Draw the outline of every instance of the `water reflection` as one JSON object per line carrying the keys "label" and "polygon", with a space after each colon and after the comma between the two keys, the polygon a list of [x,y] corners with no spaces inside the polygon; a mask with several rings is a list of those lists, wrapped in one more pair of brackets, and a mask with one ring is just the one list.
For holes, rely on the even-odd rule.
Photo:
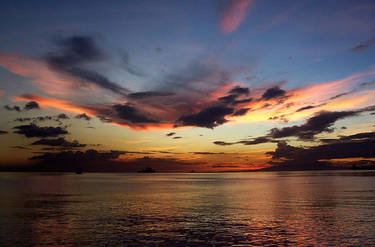
{"label": "water reflection", "polygon": [[0,219],[1,246],[250,246],[273,246],[277,245],[292,246],[319,246],[324,245],[339,246],[368,246],[375,245],[375,217],[373,213],[375,208],[374,174],[363,172],[336,172],[243,173],[221,174],[85,174],[81,176],[70,174],[18,174],[4,173],[0,174]]}

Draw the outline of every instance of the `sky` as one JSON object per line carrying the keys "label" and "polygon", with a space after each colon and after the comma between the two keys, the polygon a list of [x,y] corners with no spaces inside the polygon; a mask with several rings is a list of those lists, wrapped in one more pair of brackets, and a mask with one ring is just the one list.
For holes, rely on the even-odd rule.
{"label": "sky", "polygon": [[160,172],[211,172],[234,171],[327,169],[357,166],[375,166],[375,3],[371,0],[346,1],[252,0],[217,1],[35,1],[0,1],[0,147],[0,168],[67,171],[82,167],[87,171],[134,172],[149,166]]}

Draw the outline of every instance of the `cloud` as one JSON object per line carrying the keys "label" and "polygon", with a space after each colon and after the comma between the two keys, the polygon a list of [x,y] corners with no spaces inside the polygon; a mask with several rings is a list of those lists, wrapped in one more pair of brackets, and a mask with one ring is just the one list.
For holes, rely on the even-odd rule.
{"label": "cloud", "polygon": [[332,126],[337,120],[358,115],[359,111],[353,111],[331,112],[327,112],[323,111],[308,119],[306,123],[299,126],[295,125],[290,127],[285,127],[280,129],[276,128],[271,129],[269,135],[273,138],[281,138],[285,137],[296,136],[302,140],[306,140],[313,139],[315,135],[319,134],[323,132],[333,132]]}
{"label": "cloud", "polygon": [[243,98],[239,100],[238,99],[241,95],[245,93],[239,93],[241,94],[235,93],[237,94],[229,94],[229,95],[218,98],[219,101],[225,104],[236,106],[237,105],[251,102],[252,100],[252,98]]}
{"label": "cloud", "polygon": [[190,153],[198,155],[214,155],[221,154],[219,155],[224,154],[225,154],[227,153],[219,152],[190,152]]}
{"label": "cloud", "polygon": [[137,109],[132,106],[126,104],[120,105],[122,104],[117,104],[113,106],[113,108],[116,112],[117,115],[120,119],[125,120],[131,123],[131,124],[144,123],[157,123],[160,121],[151,118],[143,114]]}
{"label": "cloud", "polygon": [[238,95],[248,95],[250,92],[248,88],[246,88],[237,86],[233,88],[227,93],[231,94]]}
{"label": "cloud", "polygon": [[364,133],[352,134],[354,135],[344,136],[340,137],[339,141],[355,140],[364,139],[372,138],[375,139],[375,132],[362,132]]}
{"label": "cloud", "polygon": [[242,116],[246,115],[246,113],[252,108],[244,108],[237,110],[231,115],[236,116]]}
{"label": "cloud", "polygon": [[62,120],[66,120],[70,118],[65,114],[63,113],[55,116],[47,116],[49,115],[43,116],[31,117],[17,118],[13,121],[18,122],[25,122],[32,121],[34,124],[38,122],[50,121],[54,121],[60,124],[62,124]]}
{"label": "cloud", "polygon": [[223,12],[221,13],[219,26],[220,26],[221,31],[224,33],[229,33],[235,31],[245,19],[246,17],[246,13],[248,6],[254,1],[250,0],[229,0],[228,3],[224,8]]}
{"label": "cloud", "polygon": [[248,145],[253,145],[260,144],[264,143],[273,142],[272,140],[267,137],[261,136],[263,137],[258,137],[254,139],[250,140],[244,140],[236,142],[239,144]]}
{"label": "cloud", "polygon": [[296,112],[299,112],[307,110],[313,109],[319,106],[307,105],[309,106],[302,107],[296,110]]}
{"label": "cloud", "polygon": [[131,99],[143,99],[147,98],[156,97],[171,96],[175,94],[173,93],[164,92],[150,91],[145,91],[143,92],[129,93],[127,97]]}
{"label": "cloud", "polygon": [[108,123],[110,123],[114,121],[106,117],[102,116],[97,116],[101,122]]}
{"label": "cloud", "polygon": [[145,76],[145,72],[144,72],[140,69],[134,65],[130,63],[130,58],[128,53],[126,52],[125,52],[122,59],[123,63],[123,68],[129,73],[133,75],[141,77]]}
{"label": "cloud", "polygon": [[236,168],[241,166],[235,165],[229,165],[218,164],[210,166],[213,168]]}
{"label": "cloud", "polygon": [[12,146],[13,149],[27,150],[30,150],[30,148],[22,146]]}
{"label": "cloud", "polygon": [[9,111],[14,111],[21,112],[21,108],[18,106],[14,106],[12,107],[8,105],[4,105],[4,109],[5,109]]}
{"label": "cloud", "polygon": [[362,138],[355,138],[351,137],[345,140],[340,138],[340,139],[328,144],[324,144],[307,148],[297,147],[292,146],[283,141],[279,142],[277,147],[274,152],[269,152],[266,154],[272,155],[272,159],[277,160],[285,160],[280,162],[276,162],[276,168],[283,169],[303,169],[322,168],[322,165],[326,165],[322,160],[344,159],[351,158],[375,158],[375,140],[373,135],[368,133],[360,133],[353,136],[359,136]]}
{"label": "cloud", "polygon": [[100,152],[91,149],[84,152],[78,151],[75,152],[71,151],[64,151],[56,153],[43,153],[45,154],[35,156],[30,158],[32,160],[40,160],[44,162],[51,163],[65,163],[67,164],[71,163],[75,164],[81,162],[102,161],[106,161],[118,158],[123,152],[116,151],[104,152]]}
{"label": "cloud", "polygon": [[189,115],[186,115],[179,118],[176,123],[176,126],[192,126],[209,128],[213,128],[217,126],[221,125],[228,121],[224,117],[233,113],[233,108],[231,108],[224,106],[214,106],[212,107],[206,108],[197,113]]}
{"label": "cloud", "polygon": [[375,106],[369,106],[357,110],[347,111],[323,111],[316,113],[313,117],[309,118],[305,124],[300,125],[296,125],[289,127],[285,127],[280,129],[276,128],[271,129],[268,136],[274,138],[281,138],[295,136],[302,140],[309,140],[314,139],[315,135],[319,134],[323,132],[331,132],[334,130],[331,128],[336,121],[344,118],[356,116],[363,112],[366,112],[375,110]]}
{"label": "cloud", "polygon": [[250,145],[255,145],[264,143],[275,142],[279,142],[274,140],[273,140],[267,136],[263,136],[248,140],[243,140],[235,142],[230,142],[216,141],[212,142],[217,145],[223,146],[227,146],[231,145],[240,144],[249,146]]}
{"label": "cloud", "polygon": [[345,96],[350,94],[354,92],[352,91],[349,92],[341,93],[334,96],[329,99],[332,100]]}
{"label": "cloud", "polygon": [[27,125],[22,125],[14,127],[15,131],[13,132],[21,135],[25,135],[27,138],[36,137],[42,137],[40,138],[47,137],[58,137],[56,136],[68,134],[68,130],[67,132],[64,128],[58,127],[40,127],[34,124],[29,124]]}
{"label": "cloud", "polygon": [[60,40],[56,43],[59,47],[58,51],[48,53],[45,57],[45,60],[51,69],[64,74],[72,76],[80,80],[82,84],[93,84],[101,88],[109,90],[117,94],[123,95],[125,96],[128,91],[127,89],[110,80],[106,77],[93,70],[87,68],[86,64],[89,63],[98,62],[104,60],[105,56],[104,54],[96,45],[93,38],[88,36],[74,36]]}
{"label": "cloud", "polygon": [[281,89],[277,86],[274,87],[270,88],[265,91],[262,96],[263,101],[264,100],[268,100],[285,96],[286,93],[287,92]]}
{"label": "cloud", "polygon": [[91,117],[87,115],[85,114],[87,113],[81,113],[83,114],[79,114],[74,117],[77,119],[82,119],[88,121],[92,120],[91,119]]}
{"label": "cloud", "polygon": [[62,113],[58,115],[57,118],[58,119],[70,119],[69,116],[63,113]]}
{"label": "cloud", "polygon": [[236,143],[232,143],[220,141],[215,141],[213,142],[215,145],[226,146],[237,144]]}
{"label": "cloud", "polygon": [[172,136],[176,134],[175,132],[169,132],[171,133],[167,133],[166,136]]}
{"label": "cloud", "polygon": [[352,50],[350,51],[357,52],[363,51],[368,49],[372,46],[375,45],[375,39],[371,39],[373,40],[370,40],[366,42],[360,44],[350,49]]}
{"label": "cloud", "polygon": [[[40,108],[38,103],[34,101],[31,101],[26,103],[23,109],[24,111],[28,111],[34,109],[40,109]],[[9,111],[13,111],[22,112],[21,107],[17,106],[14,106],[4,105],[4,109],[5,109]]]}
{"label": "cloud", "polygon": [[28,111],[29,110],[36,109],[40,109],[39,105],[38,103],[34,101],[31,101],[27,103],[26,104],[24,108],[24,110]]}
{"label": "cloud", "polygon": [[39,145],[52,146],[56,146],[68,148],[83,147],[87,146],[85,145],[87,144],[82,144],[75,140],[72,142],[70,142],[61,137],[62,138],[52,139],[41,139],[32,143],[31,145]]}
{"label": "cloud", "polygon": [[9,133],[7,131],[1,130],[0,131],[0,135],[3,135]]}
{"label": "cloud", "polygon": [[172,138],[174,139],[179,139],[183,138],[179,136],[175,136],[175,137]]}
{"label": "cloud", "polygon": [[361,83],[360,86],[371,86],[375,85],[375,79],[374,81]]}

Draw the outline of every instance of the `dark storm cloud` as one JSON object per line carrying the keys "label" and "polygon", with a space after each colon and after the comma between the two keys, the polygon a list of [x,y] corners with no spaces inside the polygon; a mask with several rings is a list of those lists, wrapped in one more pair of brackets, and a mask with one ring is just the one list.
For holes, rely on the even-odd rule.
{"label": "dark storm cloud", "polygon": [[246,113],[252,108],[244,108],[237,110],[231,115],[236,116],[241,116],[246,115]]}
{"label": "dark storm cloud", "polygon": [[132,106],[126,104],[120,105],[122,104],[118,104],[113,106],[114,111],[115,110],[117,115],[120,119],[128,121],[133,124],[142,123],[157,123],[160,121],[151,118],[142,114],[141,112]]}
{"label": "dark storm cloud", "polygon": [[40,127],[34,124],[29,124],[27,125],[20,125],[13,128],[17,130],[13,132],[15,133],[23,135],[24,135],[28,138],[35,137],[42,137],[40,138],[49,137],[56,137],[60,135],[68,134],[68,130],[67,132],[64,128],[58,127]]}
{"label": "dark storm cloud", "polygon": [[165,92],[151,91],[143,91],[145,92],[140,92],[132,93],[128,94],[128,98],[133,99],[145,99],[153,97],[157,97],[170,96],[174,95],[174,93]]}
{"label": "dark storm cloud", "polygon": [[83,114],[79,114],[74,117],[77,119],[84,119],[82,120],[90,121],[91,119],[92,118],[85,113],[81,113]]}
{"label": "dark storm cloud", "polygon": [[351,51],[358,52],[366,50],[372,46],[375,45],[375,39],[371,39],[373,40],[370,40],[366,42],[360,44],[352,48],[351,47]]}
{"label": "dark storm cloud", "polygon": [[193,126],[209,128],[213,128],[220,125],[221,125],[228,121],[224,117],[233,113],[233,108],[231,108],[224,106],[214,106],[212,107],[206,108],[195,114],[187,115],[180,117],[177,121],[177,126]]}
{"label": "dark storm cloud", "polygon": [[169,132],[171,133],[167,133],[166,136],[172,136],[176,134],[175,132]]}
{"label": "dark storm cloud", "polygon": [[8,110],[9,111],[14,111],[21,112],[21,108],[18,106],[14,106],[4,105],[4,109]]}
{"label": "dark storm cloud", "polygon": [[86,146],[86,144],[82,144],[77,141],[76,140],[72,142],[68,141],[63,138],[57,138],[55,139],[41,139],[32,143],[31,145],[37,145],[54,146],[58,146],[67,148],[84,147]]}
{"label": "dark storm cloud", "polygon": [[26,111],[30,110],[35,109],[40,109],[39,105],[38,103],[34,101],[31,101],[27,103],[26,104],[24,108],[24,110],[28,110]]}
{"label": "dark storm cloud", "polygon": [[337,120],[353,116],[358,115],[359,111],[343,111],[341,112],[321,112],[312,117],[308,119],[306,123],[298,126],[296,125],[289,127],[285,127],[280,129],[278,128],[274,128],[270,130],[269,136],[273,138],[279,138],[295,136],[299,138],[304,140],[313,139],[315,135],[319,134],[323,132],[333,132],[332,126]]}
{"label": "dark storm cloud", "polygon": [[266,90],[263,94],[261,98],[264,100],[268,100],[285,96],[286,92],[286,91],[283,90],[279,88],[281,87],[276,86],[271,88],[270,88]]}
{"label": "dark storm cloud", "polygon": [[134,65],[130,63],[130,58],[128,53],[126,52],[125,51],[122,59],[123,63],[123,68],[129,73],[133,75],[141,77],[145,76],[145,74],[141,69]]}
{"label": "dark storm cloud", "polygon": [[79,79],[84,83],[96,84],[95,85],[121,95],[126,95],[127,89],[111,81],[106,77],[93,70],[86,68],[85,64],[89,63],[102,61],[105,57],[103,53],[96,45],[92,37],[86,36],[74,36],[58,41],[59,51],[49,53],[45,56],[45,60],[49,66],[49,67],[58,72],[64,73],[68,75],[73,76]]}
{"label": "dark storm cloud", "polygon": [[9,133],[6,131],[0,130],[0,135],[3,135]]}

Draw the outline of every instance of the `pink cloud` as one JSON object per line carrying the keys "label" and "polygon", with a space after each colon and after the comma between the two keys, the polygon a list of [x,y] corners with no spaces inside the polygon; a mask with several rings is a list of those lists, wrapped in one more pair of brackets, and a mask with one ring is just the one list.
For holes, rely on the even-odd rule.
{"label": "pink cloud", "polygon": [[248,7],[253,1],[254,0],[231,0],[227,5],[221,15],[219,24],[220,28],[223,33],[229,33],[235,31],[244,20],[245,20],[246,16],[246,11]]}

